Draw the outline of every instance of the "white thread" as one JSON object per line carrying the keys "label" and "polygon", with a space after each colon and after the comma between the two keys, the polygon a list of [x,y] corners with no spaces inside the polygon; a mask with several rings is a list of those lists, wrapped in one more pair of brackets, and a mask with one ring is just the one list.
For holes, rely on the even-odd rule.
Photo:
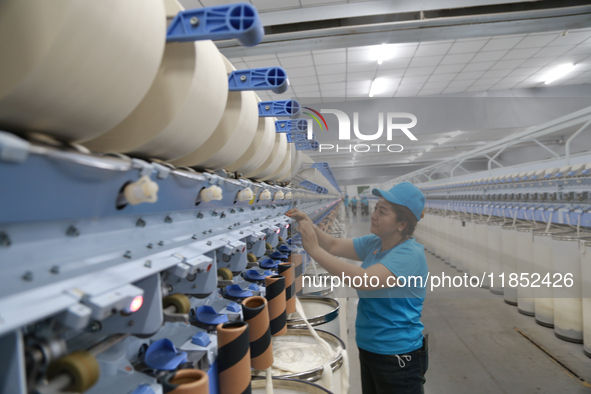
{"label": "white thread", "polygon": [[550,228],[552,221],[552,211],[550,211],[550,213],[547,223],[546,232],[548,232]]}
{"label": "white thread", "polygon": [[270,367],[266,369],[266,394],[273,394],[273,390],[272,371],[272,367]]}

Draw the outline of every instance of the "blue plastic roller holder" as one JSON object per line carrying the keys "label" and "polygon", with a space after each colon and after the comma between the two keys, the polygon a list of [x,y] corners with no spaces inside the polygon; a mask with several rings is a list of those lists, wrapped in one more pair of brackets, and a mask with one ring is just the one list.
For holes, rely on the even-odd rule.
{"label": "blue plastic roller holder", "polygon": [[243,290],[239,285],[235,284],[231,285],[230,285],[225,288],[227,295],[237,298],[245,298],[253,296],[253,293],[249,290]]}
{"label": "blue plastic roller holder", "polygon": [[227,315],[217,313],[213,307],[207,305],[203,305],[198,307],[196,311],[196,316],[197,320],[203,323],[208,324],[214,324],[216,325],[222,323],[228,322],[228,318]]}
{"label": "blue plastic roller holder", "polygon": [[241,307],[238,303],[234,302],[230,302],[226,307],[226,309],[230,311],[235,313],[239,313],[241,311]]}
{"label": "blue plastic roller holder", "polygon": [[192,337],[191,341],[193,344],[204,347],[208,346],[211,342],[211,340],[206,332],[198,332]]}
{"label": "blue plastic roller holder", "polygon": [[308,140],[308,136],[307,133],[291,132],[290,133],[286,133],[286,135],[288,143],[294,143],[298,142],[307,143],[311,143],[315,141],[315,136],[312,132],[312,138]]}
{"label": "blue plastic roller holder", "polygon": [[278,94],[284,93],[289,87],[289,83],[286,71],[280,67],[269,67],[267,68],[263,68],[240,70],[232,71],[228,77],[229,89],[231,91],[247,91],[270,90]]}
{"label": "blue plastic roller holder", "polygon": [[283,132],[288,133],[306,133],[308,130],[308,124],[307,120],[303,119],[299,119],[295,120],[281,120],[275,121],[276,132],[283,133]]}
{"label": "blue plastic roller holder", "polygon": [[245,277],[248,279],[255,280],[264,280],[266,276],[267,275],[262,274],[257,271],[253,269],[246,271]]}
{"label": "blue plastic roller holder", "polygon": [[258,103],[259,117],[298,117],[301,112],[301,107],[300,103],[296,100],[278,100],[276,101],[265,101]]}
{"label": "blue plastic roller holder", "polygon": [[187,353],[183,352],[178,352],[170,339],[164,338],[151,344],[147,350],[145,356],[145,364],[151,368],[159,370],[173,370],[187,361]]}
{"label": "blue plastic roller holder", "polygon": [[249,289],[253,291],[260,291],[260,287],[257,284],[253,283],[249,285],[248,288]]}
{"label": "blue plastic roller holder", "polygon": [[260,262],[260,266],[263,268],[268,268],[270,269],[277,268],[280,261],[279,262],[275,261],[272,259],[266,259]]}
{"label": "blue plastic roller holder", "polygon": [[282,245],[278,247],[279,251],[279,252],[284,253],[289,253],[291,252],[291,248],[289,246],[285,245]]}
{"label": "blue plastic roller holder", "polygon": [[317,141],[312,141],[308,142],[295,142],[296,150],[311,150],[316,151],[319,149],[319,145]]}
{"label": "blue plastic roller holder", "polygon": [[247,3],[232,4],[194,9],[182,11],[177,14],[168,28],[167,33],[167,42],[183,42],[203,40],[223,40],[236,38],[243,46],[253,46],[259,44],[264,35],[264,30],[255,7]]}
{"label": "blue plastic roller holder", "polygon": [[272,259],[277,260],[287,260],[289,256],[286,254],[279,252],[274,252],[269,255]]}

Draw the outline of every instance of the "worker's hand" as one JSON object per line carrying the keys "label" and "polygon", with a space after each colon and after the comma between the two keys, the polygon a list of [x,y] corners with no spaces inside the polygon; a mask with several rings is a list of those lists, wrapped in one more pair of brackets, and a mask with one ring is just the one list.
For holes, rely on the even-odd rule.
{"label": "worker's hand", "polygon": [[311,224],[312,222],[308,215],[305,213],[295,208],[292,209],[286,213],[286,216],[290,217],[295,220],[299,223],[303,221],[309,221]]}
{"label": "worker's hand", "polygon": [[301,220],[298,224],[298,228],[301,234],[302,244],[304,248],[309,255],[314,255],[314,252],[320,248],[315,230],[312,221],[308,220]]}

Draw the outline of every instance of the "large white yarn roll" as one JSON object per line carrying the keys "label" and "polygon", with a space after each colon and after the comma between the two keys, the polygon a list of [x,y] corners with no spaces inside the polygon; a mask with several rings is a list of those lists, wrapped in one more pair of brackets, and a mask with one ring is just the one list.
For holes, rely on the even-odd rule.
{"label": "large white yarn roll", "polygon": [[314,160],[310,158],[307,154],[302,154],[302,164],[314,164]]}
{"label": "large white yarn roll", "polygon": [[222,58],[216,46],[210,41],[199,41],[194,43],[170,43],[166,46],[161,66],[152,86],[138,107],[122,122],[106,134],[85,144],[89,149],[99,151],[116,151],[130,153],[167,160],[171,160],[185,156],[198,148],[210,137],[220,121],[225,108],[228,90],[228,83]]}
{"label": "large white yarn roll", "polygon": [[261,117],[258,122],[258,125],[254,140],[250,145],[245,153],[236,161],[227,167],[231,171],[238,171],[244,173],[249,173],[260,167],[265,161],[271,151],[272,151],[275,139],[275,118]]}
{"label": "large white yarn roll", "polygon": [[301,151],[297,150],[292,144],[293,149],[295,149],[295,151],[292,150],[290,170],[287,172],[285,176],[279,179],[279,181],[282,181],[291,180],[297,173],[298,172],[302,162],[302,155]]}
{"label": "large white yarn roll", "polygon": [[[214,132],[202,146],[190,154],[171,162],[177,166],[196,166],[213,169],[224,168],[243,155],[254,140],[259,120],[258,115],[257,97],[253,91],[245,91],[241,92],[229,92],[225,109],[222,118]],[[231,63],[222,55],[227,75],[235,70]]]}
{"label": "large white yarn roll", "polygon": [[289,171],[285,177],[279,179],[279,181],[286,181],[290,180],[297,175],[300,171],[301,166],[306,162],[308,164],[314,164],[313,160],[307,155],[296,149],[295,158],[292,152],[292,163],[290,173]]}
{"label": "large white yarn roll", "polygon": [[103,0],[99,1],[81,0],[2,0],[0,6],[0,125],[3,129],[18,132],[36,131],[45,133],[67,141],[79,141],[95,137],[108,131],[122,121],[140,102],[148,90],[158,70],[164,47],[166,32],[166,17],[162,0]]}
{"label": "large white yarn roll", "polygon": [[264,179],[274,172],[282,163],[286,153],[288,145],[286,135],[283,133],[275,133],[275,140],[274,145],[272,150],[267,157],[265,161],[260,167],[253,171],[244,175],[248,178]]}
{"label": "large white yarn roll", "polygon": [[278,181],[280,179],[284,177],[286,173],[290,170],[291,164],[291,159],[292,149],[291,151],[292,144],[288,144],[283,161],[278,168],[278,169],[266,178],[264,180]]}

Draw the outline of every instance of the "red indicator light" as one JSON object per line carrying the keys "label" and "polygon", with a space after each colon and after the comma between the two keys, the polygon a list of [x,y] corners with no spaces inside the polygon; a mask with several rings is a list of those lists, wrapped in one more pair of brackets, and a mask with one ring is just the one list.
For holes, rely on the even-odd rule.
{"label": "red indicator light", "polygon": [[286,229],[289,228],[289,223],[287,226],[286,224]]}
{"label": "red indicator light", "polygon": [[207,268],[207,272],[209,272],[212,266],[212,264],[209,264]]}
{"label": "red indicator light", "polygon": [[130,308],[129,308],[132,313],[135,312],[140,309],[143,303],[143,296],[139,295],[134,298],[130,305]]}
{"label": "red indicator light", "polygon": [[246,251],[245,250],[245,247],[243,247],[242,252]]}

